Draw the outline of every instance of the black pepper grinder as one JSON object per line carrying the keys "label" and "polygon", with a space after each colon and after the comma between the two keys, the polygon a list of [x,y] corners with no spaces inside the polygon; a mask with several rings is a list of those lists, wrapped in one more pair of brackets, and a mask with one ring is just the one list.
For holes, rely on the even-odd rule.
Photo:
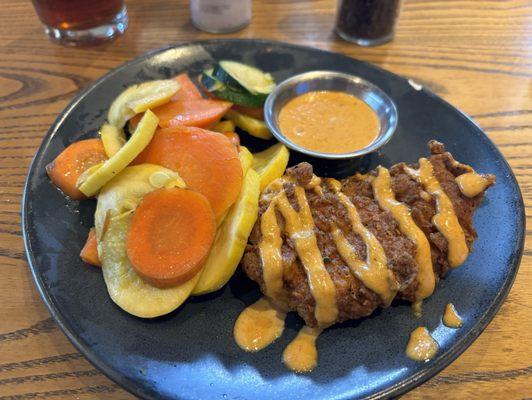
{"label": "black pepper grinder", "polygon": [[362,46],[375,46],[392,40],[402,1],[403,0],[339,0],[335,30],[340,37],[347,41],[355,43]]}

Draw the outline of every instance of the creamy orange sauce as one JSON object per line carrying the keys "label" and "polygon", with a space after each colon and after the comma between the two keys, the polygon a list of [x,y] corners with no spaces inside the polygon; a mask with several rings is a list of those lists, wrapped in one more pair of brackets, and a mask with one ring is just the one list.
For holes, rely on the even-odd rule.
{"label": "creamy orange sauce", "polygon": [[484,191],[488,185],[488,180],[481,175],[475,172],[469,172],[458,176],[455,179],[455,181],[464,195],[471,198],[476,196]]}
{"label": "creamy orange sauce", "polygon": [[313,91],[301,95],[289,101],[281,110],[279,114],[279,126],[283,135],[294,143],[310,150],[328,153],[346,153],[362,149],[372,143],[376,138],[379,132],[379,121],[374,111],[363,101],[348,93],[333,91]]}
{"label": "creamy orange sauce", "polygon": [[353,232],[360,236],[365,243],[367,256],[365,260],[361,260],[356,254],[353,248],[339,229],[333,229],[331,233],[339,253],[342,258],[348,265],[355,276],[362,281],[362,283],[380,296],[385,306],[389,305],[395,296],[398,289],[398,285],[394,275],[387,265],[387,258],[381,244],[373,234],[364,226],[354,205],[345,194],[338,192],[337,196],[346,209],[350,220]]}
{"label": "creamy orange sauce", "polygon": [[[284,301],[282,246],[283,238],[277,215],[283,216],[285,233],[290,239],[307,276],[311,292],[315,302],[315,317],[318,323],[318,328],[303,327],[296,337],[283,352],[283,362],[293,371],[300,373],[308,372],[314,369],[318,361],[316,341],[322,330],[333,323],[338,315],[338,309],[335,286],[324,264],[314,231],[315,227],[305,190],[311,190],[320,195],[324,195],[324,189],[329,188],[345,208],[354,233],[360,236],[366,246],[367,260],[360,259],[342,231],[333,222],[330,232],[339,254],[355,275],[368,287],[380,295],[386,306],[392,301],[398,291],[398,284],[393,273],[387,266],[388,260],[380,242],[363,224],[354,203],[340,190],[342,186],[339,181],[329,178],[323,181],[315,175],[305,188],[296,185],[294,189],[295,205],[291,204],[284,189],[284,185],[294,181],[288,176],[270,183],[264,194],[270,205],[261,217],[260,226],[262,235],[259,247],[266,295],[272,298],[264,297],[244,310],[237,319],[234,329],[235,340],[242,349],[252,352],[262,349],[276,340],[283,332],[286,313],[282,305]],[[385,168],[379,167],[376,175],[359,175],[359,178],[371,183],[375,199],[381,208],[391,213],[403,234],[416,244],[416,260],[419,268],[417,296],[412,308],[420,315],[422,300],[433,293],[435,282],[428,239],[415,223],[407,206],[396,200],[389,171]],[[436,178],[429,160],[420,158],[420,169],[416,170],[405,167],[407,173],[422,184],[426,196],[437,201],[437,212],[433,219],[433,223],[448,241],[450,264],[455,267],[464,260],[468,253],[463,231],[458,221],[452,205]],[[438,345],[425,327],[419,327],[412,332],[406,350],[407,356],[418,361],[428,361],[438,352]],[[456,327],[461,326],[461,320],[452,304],[448,304],[443,319],[446,325]]]}
{"label": "creamy orange sauce", "polygon": [[422,310],[423,300],[417,300],[412,303],[411,308],[413,312],[416,317],[421,317],[422,315]]}
{"label": "creamy orange sauce", "polygon": [[306,273],[311,291],[316,303],[315,308],[315,317],[319,325],[325,327],[336,321],[338,310],[336,300],[336,288],[331,278],[324,265],[322,256],[317,244],[317,240],[314,231],[314,223],[308,202],[307,201],[304,188],[300,186],[296,186],[295,191],[297,202],[299,206],[299,212],[296,212],[289,202],[286,195],[283,191],[272,201],[284,218],[286,230],[292,241],[302,265]]}
{"label": "creamy orange sauce", "polygon": [[284,299],[283,282],[283,267],[281,250],[282,244],[281,230],[278,224],[274,206],[270,205],[263,214],[260,221],[260,225],[262,236],[259,246],[260,255],[263,266],[263,277],[265,284],[265,294],[271,298],[280,300]]}
{"label": "creamy orange sauce", "polygon": [[463,320],[458,314],[453,304],[449,302],[446,306],[445,311],[443,317],[443,321],[445,325],[451,328],[458,328],[462,326],[463,324]]}
{"label": "creamy orange sauce", "polygon": [[327,178],[326,181],[327,184],[330,189],[335,192],[339,192],[342,188],[342,186],[341,182],[335,179],[331,178]]}
{"label": "creamy orange sauce", "polygon": [[[283,283],[282,244],[281,231],[277,220],[276,211],[280,213],[284,219],[286,232],[292,241],[302,265],[306,272],[312,294],[315,300],[315,318],[320,326],[328,326],[336,320],[338,313],[336,298],[336,288],[324,265],[314,232],[314,223],[304,188],[300,186],[295,186],[295,195],[299,212],[290,204],[282,186],[290,180],[280,179],[270,184],[265,195],[270,196],[270,205],[262,216],[260,225],[262,236],[259,247],[263,268],[263,274],[266,294],[274,299],[284,295]],[[239,346],[246,351],[257,351],[267,346],[280,336],[284,328],[285,312],[265,297],[241,312],[235,324],[234,337]],[[317,365],[317,350],[314,342],[323,328],[312,329],[305,326],[283,353],[283,359],[288,368],[297,372],[309,372]],[[322,194],[321,178],[313,177],[306,188]]]}
{"label": "creamy orange sauce", "polygon": [[288,368],[294,372],[303,373],[312,371],[316,367],[318,359],[318,354],[316,346],[316,339],[323,330],[319,328],[311,328],[304,326],[293,341],[286,347],[283,353],[283,361]]}
{"label": "creamy orange sauce", "polygon": [[422,158],[418,161],[420,166],[419,170],[414,170],[408,167],[404,168],[405,172],[422,184],[425,190],[436,198],[437,204],[437,212],[432,221],[438,230],[445,238],[448,244],[448,260],[451,267],[455,268],[464,262],[469,254],[469,250],[465,239],[465,235],[454,210],[452,202],[446,194],[436,178],[434,174],[432,165],[427,158]]}
{"label": "creamy orange sauce", "polygon": [[432,200],[432,196],[430,194],[423,190],[421,190],[420,193],[420,197],[424,200],[428,202],[430,202]]}
{"label": "creamy orange sauce", "polygon": [[[402,233],[412,241],[416,246],[416,261],[419,268],[418,277],[418,286],[416,292],[416,297],[417,303],[428,297],[433,293],[435,286],[435,277],[432,264],[430,244],[426,236],[413,220],[410,210],[406,205],[396,200],[391,185],[391,175],[387,169],[380,166],[377,168],[378,174],[371,182],[375,197],[381,209],[389,211],[397,222]],[[420,302],[417,306],[418,313],[421,313],[421,305]]]}
{"label": "creamy orange sauce", "polygon": [[319,185],[321,184],[321,178],[315,175],[313,175],[310,182],[307,184],[305,188],[308,189],[312,189],[316,190],[318,194],[322,193],[321,188]]}
{"label": "creamy orange sauce", "polygon": [[273,306],[267,298],[263,297],[253,304],[247,307],[239,316],[234,327],[234,338],[238,345],[244,350],[250,352],[256,352],[266,347],[277,339],[282,333],[284,329],[286,313]]}
{"label": "creamy orange sauce", "polygon": [[419,327],[411,332],[409,341],[407,345],[406,351],[406,355],[413,360],[418,361],[428,361],[434,357],[437,352],[439,347],[437,343],[432,337],[428,331],[425,327]]}

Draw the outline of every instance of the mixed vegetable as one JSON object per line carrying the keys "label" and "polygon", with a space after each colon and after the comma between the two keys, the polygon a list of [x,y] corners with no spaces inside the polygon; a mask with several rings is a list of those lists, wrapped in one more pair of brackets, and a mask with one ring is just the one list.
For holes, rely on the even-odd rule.
{"label": "mixed vegetable", "polygon": [[225,118],[233,122],[239,128],[258,138],[265,139],[271,139],[272,135],[263,120],[263,105],[267,95],[276,87],[272,76],[256,68],[232,61],[221,61],[212,68],[205,69],[199,78],[204,89],[213,97],[223,99],[231,102],[235,105],[225,114]]}
{"label": "mixed vegetable", "polygon": [[179,307],[189,296],[209,293],[222,287],[230,278],[238,266],[257,216],[260,191],[270,182],[283,174],[288,162],[288,150],[280,143],[254,156],[242,145],[236,129],[267,140],[272,137],[262,118],[262,104],[275,83],[271,76],[253,67],[231,61],[221,61],[212,68],[204,70],[198,80],[201,91],[185,72],[171,79],[144,82],[127,88],[112,103],[98,137],[72,143],[47,166],[47,172],[52,182],[74,201],[96,197],[95,227],[91,229],[80,255],[85,263],[101,266],[109,294],[115,303],[130,314],[147,318],[163,315]]}

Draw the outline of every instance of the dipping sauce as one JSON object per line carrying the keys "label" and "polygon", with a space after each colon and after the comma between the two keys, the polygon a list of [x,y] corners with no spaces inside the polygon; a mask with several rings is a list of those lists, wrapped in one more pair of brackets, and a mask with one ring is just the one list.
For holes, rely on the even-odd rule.
{"label": "dipping sauce", "polygon": [[377,138],[379,131],[379,122],[376,114],[365,102],[347,93],[335,91],[312,91],[296,97],[288,102],[281,110],[279,114],[279,125],[281,133],[292,142],[307,149],[324,153],[347,153],[363,149],[369,145]]}

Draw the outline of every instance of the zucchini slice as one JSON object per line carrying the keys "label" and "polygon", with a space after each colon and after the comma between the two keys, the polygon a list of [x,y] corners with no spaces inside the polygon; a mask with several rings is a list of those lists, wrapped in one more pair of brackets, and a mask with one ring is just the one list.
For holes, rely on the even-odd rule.
{"label": "zucchini slice", "polygon": [[253,107],[261,107],[265,100],[265,95],[255,95],[243,90],[235,90],[225,85],[212,75],[212,69],[203,71],[199,80],[205,89],[216,97],[242,106]]}
{"label": "zucchini slice", "polygon": [[218,98],[243,106],[250,107],[259,107],[263,106],[265,99],[263,96],[253,95],[249,93],[237,92],[225,86],[222,87],[224,88],[210,92]]}
{"label": "zucchini slice", "polygon": [[220,89],[224,87],[224,85],[217,79],[213,76],[213,68],[208,69],[204,70],[200,77],[200,82],[207,91],[212,92]]}
{"label": "zucchini slice", "polygon": [[266,96],[272,91],[275,86],[275,82],[271,74],[264,72],[257,68],[237,62],[224,60],[219,62],[214,69],[213,74],[216,78],[229,87],[235,89],[243,89],[252,94]]}

